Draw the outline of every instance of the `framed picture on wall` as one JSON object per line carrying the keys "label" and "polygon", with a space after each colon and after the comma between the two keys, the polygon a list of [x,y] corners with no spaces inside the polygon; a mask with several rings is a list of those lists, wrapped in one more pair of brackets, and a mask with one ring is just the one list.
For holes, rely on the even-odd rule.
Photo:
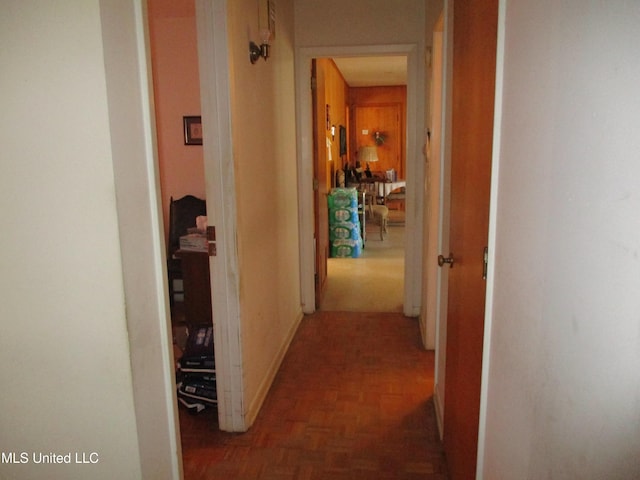
{"label": "framed picture on wall", "polygon": [[184,138],[184,145],[202,145],[203,141],[201,116],[183,116]]}

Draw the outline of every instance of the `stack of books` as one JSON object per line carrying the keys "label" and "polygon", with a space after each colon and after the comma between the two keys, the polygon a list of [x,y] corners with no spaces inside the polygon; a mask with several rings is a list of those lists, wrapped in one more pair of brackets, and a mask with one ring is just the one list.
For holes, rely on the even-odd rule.
{"label": "stack of books", "polygon": [[190,329],[186,347],[183,354],[178,362],[177,377],[176,377],[178,401],[193,413],[198,413],[207,408],[217,406],[216,374],[215,367],[213,333],[213,325],[203,325]]}
{"label": "stack of books", "polygon": [[194,229],[189,229],[189,234],[179,237],[179,246],[180,250],[206,252],[208,251],[208,240],[205,232]]}

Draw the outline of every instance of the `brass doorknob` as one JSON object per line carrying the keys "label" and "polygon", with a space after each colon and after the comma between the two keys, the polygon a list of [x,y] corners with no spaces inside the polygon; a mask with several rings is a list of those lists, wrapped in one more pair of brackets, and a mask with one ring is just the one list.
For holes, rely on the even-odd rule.
{"label": "brass doorknob", "polygon": [[438,265],[441,267],[445,265],[445,264],[449,264],[450,268],[452,268],[454,263],[453,253],[449,253],[449,257],[445,257],[442,255],[438,255]]}

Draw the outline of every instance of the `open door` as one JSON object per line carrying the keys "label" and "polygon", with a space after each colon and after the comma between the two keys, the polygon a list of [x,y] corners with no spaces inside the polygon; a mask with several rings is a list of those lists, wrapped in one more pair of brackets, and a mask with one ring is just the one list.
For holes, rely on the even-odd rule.
{"label": "open door", "polygon": [[484,254],[488,233],[497,37],[498,0],[455,0],[453,38],[451,170],[450,251],[442,252],[439,261],[443,268],[449,268],[444,421],[444,445],[452,480],[474,479],[476,470],[485,302]]}

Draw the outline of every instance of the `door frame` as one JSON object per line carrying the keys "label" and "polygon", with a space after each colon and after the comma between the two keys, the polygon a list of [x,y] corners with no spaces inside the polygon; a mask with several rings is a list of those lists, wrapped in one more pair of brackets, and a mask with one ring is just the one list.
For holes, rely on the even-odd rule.
{"label": "door frame", "polygon": [[425,216],[425,263],[423,277],[423,286],[425,302],[425,310],[421,318],[421,328],[424,342],[427,347],[436,351],[434,378],[434,402],[440,438],[443,439],[444,392],[445,378],[447,309],[448,293],[448,271],[437,266],[436,259],[439,253],[449,251],[449,232],[451,125],[451,55],[452,27],[446,23],[452,17],[445,4],[433,33],[431,100],[430,110],[431,114],[431,139],[428,152],[426,178],[423,195],[426,207]]}
{"label": "door frame", "polygon": [[389,45],[301,47],[296,49],[295,57],[298,171],[301,305],[304,313],[309,314],[315,311],[315,274],[314,222],[312,98],[310,84],[311,59],[316,58],[329,58],[353,56],[407,55],[407,109],[406,116],[407,134],[405,138],[407,183],[406,205],[405,266],[403,311],[406,316],[417,317],[422,309],[422,270],[423,206],[420,200],[424,176],[424,160],[420,146],[424,143],[425,103],[425,72],[421,65],[422,53],[417,44]]}
{"label": "door frame", "polygon": [[218,398],[218,420],[220,430],[238,432],[247,431],[244,407],[243,362],[240,328],[240,297],[238,256],[235,246],[237,225],[235,175],[232,138],[227,20],[227,0],[196,0],[196,20],[203,128],[203,136],[208,140],[203,144],[208,222],[216,228],[216,256],[210,256],[212,312],[214,320],[214,345]]}
{"label": "door frame", "polygon": [[494,119],[492,153],[491,180],[489,206],[488,246],[486,296],[484,324],[483,350],[481,380],[476,472],[476,479],[482,480],[484,476],[484,465],[486,442],[486,429],[490,360],[492,324],[493,317],[494,279],[498,206],[498,184],[500,160],[500,151],[502,127],[502,106],[504,78],[505,48],[506,6],[506,0],[498,0],[497,40],[494,109]]}

